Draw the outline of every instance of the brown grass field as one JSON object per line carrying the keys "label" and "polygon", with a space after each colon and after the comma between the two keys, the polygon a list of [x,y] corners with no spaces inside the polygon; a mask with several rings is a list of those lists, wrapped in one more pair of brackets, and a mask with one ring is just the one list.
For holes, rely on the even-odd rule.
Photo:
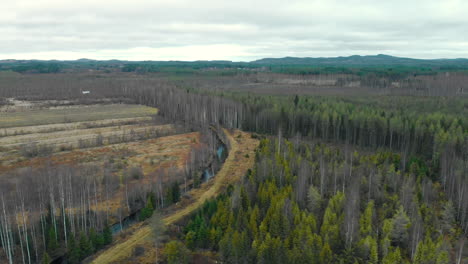
{"label": "brown grass field", "polygon": [[[189,215],[198,209],[205,201],[218,195],[230,184],[238,182],[245,174],[248,169],[253,167],[254,163],[255,151],[259,143],[258,140],[251,138],[250,134],[237,130],[233,132],[225,131],[228,136],[231,148],[228,157],[220,170],[213,179],[202,185],[202,187],[190,191],[190,199],[183,200],[169,209],[167,213],[164,217],[164,222],[168,225],[176,223]],[[99,253],[90,263],[98,264],[115,263],[155,263],[156,251],[152,246],[151,237],[152,235],[150,227],[144,223],[139,223],[129,229],[128,234],[124,238],[119,238],[108,248]],[[147,249],[146,254],[138,259],[129,260],[134,248],[141,245]]]}
{"label": "brown grass field", "polygon": [[96,128],[100,127],[117,126],[125,125],[142,123],[146,122],[151,121],[151,117],[136,117],[124,118],[108,119],[92,121],[77,122],[53,124],[41,125],[30,126],[12,127],[0,129],[0,137],[14,136],[37,133],[46,133],[62,131],[78,129]]}
{"label": "brown grass field", "polygon": [[143,117],[153,115],[157,113],[158,109],[145,106],[137,105],[111,104],[109,105],[91,105],[87,106],[50,109],[42,109],[31,111],[25,111],[7,112],[1,113],[0,124],[0,128],[5,128],[25,126],[31,126],[51,124],[90,121],[135,117]]}

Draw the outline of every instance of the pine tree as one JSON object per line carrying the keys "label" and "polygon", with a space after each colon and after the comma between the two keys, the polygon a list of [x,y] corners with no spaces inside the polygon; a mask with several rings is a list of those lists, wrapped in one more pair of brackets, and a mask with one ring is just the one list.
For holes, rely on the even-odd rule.
{"label": "pine tree", "polygon": [[83,259],[92,254],[93,253],[93,249],[91,244],[88,238],[84,232],[81,232],[80,237],[79,245],[81,252],[81,259]]}
{"label": "pine tree", "polygon": [[322,204],[322,199],[320,194],[318,190],[312,184],[309,188],[307,196],[308,200],[308,207],[311,213],[318,215],[320,209]]}
{"label": "pine tree", "polygon": [[98,235],[95,230],[94,228],[90,228],[89,235],[88,237],[93,249],[93,251],[99,250],[100,249],[100,245],[98,245],[99,243],[98,239]]}
{"label": "pine tree", "polygon": [[194,250],[195,248],[195,239],[196,233],[193,231],[189,231],[185,236],[185,243],[189,249]]}
{"label": "pine tree", "polygon": [[404,210],[403,206],[400,206],[397,212],[394,216],[392,220],[392,230],[391,237],[392,241],[403,247],[407,245],[408,237],[409,237],[408,230],[411,225],[410,219],[409,218]]}
{"label": "pine tree", "polygon": [[47,252],[44,252],[43,257],[41,263],[44,264],[49,264],[52,260],[50,256],[49,256]]}
{"label": "pine tree", "polygon": [[169,241],[164,248],[164,256],[168,264],[182,264],[189,263],[189,257],[190,252],[189,251],[185,246],[184,244],[178,241]]}
{"label": "pine tree", "polygon": [[68,253],[67,258],[69,262],[69,263],[74,264],[80,263],[82,254],[80,247],[76,242],[75,238],[73,236],[69,239],[68,246]]}
{"label": "pine tree", "polygon": [[374,210],[374,203],[375,202],[372,201],[368,202],[367,206],[364,212],[361,216],[359,223],[360,233],[361,237],[366,237],[370,235],[372,235],[372,221]]}
{"label": "pine tree", "polygon": [[154,207],[152,201],[151,196],[148,196],[145,208],[142,209],[140,213],[140,218],[139,216],[140,221],[146,220],[147,219],[151,217],[154,211]]}
{"label": "pine tree", "polygon": [[57,239],[57,236],[54,228],[51,226],[48,231],[47,242],[47,251],[54,257],[59,246]]}
{"label": "pine tree", "polygon": [[344,220],[343,203],[344,199],[344,194],[338,191],[337,194],[330,198],[329,202],[324,214],[322,226],[320,232],[324,241],[328,243],[334,250],[338,250],[340,246],[341,242],[340,235],[340,231],[342,224]]}
{"label": "pine tree", "polygon": [[382,263],[383,264],[392,264],[403,263],[402,258],[400,251],[400,248],[396,248],[395,250],[390,252],[383,258]]}
{"label": "pine tree", "polygon": [[106,245],[111,244],[113,240],[112,233],[110,226],[107,223],[103,231],[103,237],[104,245]]}
{"label": "pine tree", "polygon": [[373,264],[377,264],[378,262],[378,250],[377,241],[373,238],[370,235],[360,241],[359,245],[363,252],[363,259],[366,260],[366,263]]}
{"label": "pine tree", "polygon": [[172,200],[171,198],[172,203],[176,203],[179,202],[180,198],[180,187],[178,182],[177,181],[173,183],[172,188]]}
{"label": "pine tree", "polygon": [[330,264],[333,263],[333,253],[331,249],[329,244],[326,241],[320,253],[320,263],[326,264]]}

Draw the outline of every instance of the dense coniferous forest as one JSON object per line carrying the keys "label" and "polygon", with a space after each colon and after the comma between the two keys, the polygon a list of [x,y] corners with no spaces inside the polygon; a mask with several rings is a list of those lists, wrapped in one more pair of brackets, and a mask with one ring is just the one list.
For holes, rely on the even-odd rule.
{"label": "dense coniferous forest", "polygon": [[256,157],[256,165],[246,176],[242,184],[232,187],[226,194],[208,202],[187,224],[184,231],[184,239],[187,246],[192,249],[202,248],[219,251],[223,261],[227,263],[449,263],[455,262],[463,244],[464,231],[456,220],[456,209],[453,204],[443,193],[443,186],[429,177],[427,166],[417,159],[410,160],[404,170],[400,155],[389,151],[361,151],[342,148],[313,141],[279,139],[263,139]]}
{"label": "dense coniferous forest", "polygon": [[[462,72],[447,74],[440,69],[434,72],[401,67],[403,74],[390,74],[388,70],[367,70],[363,67],[358,71],[323,68],[319,71],[291,72],[297,66],[271,66],[267,72],[246,72],[239,67],[212,69],[219,62],[198,68],[167,64],[164,72],[152,73],[137,66],[116,67],[118,73],[100,69],[95,73],[74,72],[50,74],[33,74],[3,73],[0,83],[0,97],[30,100],[68,100],[70,104],[90,104],[105,99],[113,103],[124,102],[158,107],[162,119],[179,124],[185,131],[199,131],[212,125],[252,132],[252,136],[262,138],[255,160],[255,165],[239,184],[232,186],[223,194],[205,204],[175,235],[191,251],[211,250],[218,253],[224,263],[462,263],[466,257],[465,242],[468,232],[468,105],[463,79],[468,77]],[[92,213],[93,192],[107,189],[119,183],[94,180],[79,172],[90,169],[63,168],[27,171],[17,177],[21,180],[4,188],[12,192],[1,192],[0,243],[5,259],[37,263],[64,255],[73,264],[112,242],[112,235],[105,216]],[[136,187],[130,195],[135,211],[139,210],[141,220],[149,218],[155,209],[178,201],[180,194],[177,184],[169,184],[162,190],[155,184],[140,194]],[[11,216],[40,207],[39,221],[32,223]],[[203,163],[205,153],[194,153],[194,169]],[[73,215],[64,213],[68,205],[79,208],[81,214]],[[38,189],[31,190],[31,181],[37,181]],[[324,82],[323,77],[332,75],[333,82]],[[84,96],[81,90],[90,90],[93,96]],[[169,248],[177,249],[181,244],[172,243]],[[7,104],[9,100],[3,99],[0,104]]]}

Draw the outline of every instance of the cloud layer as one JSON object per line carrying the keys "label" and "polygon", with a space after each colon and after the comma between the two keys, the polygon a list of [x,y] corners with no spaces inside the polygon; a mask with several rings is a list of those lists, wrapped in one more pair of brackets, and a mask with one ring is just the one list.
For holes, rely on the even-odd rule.
{"label": "cloud layer", "polygon": [[243,61],[266,57],[298,56],[303,57],[319,57],[376,54],[380,53],[419,58],[447,58],[468,57],[468,2],[460,0],[421,0],[405,1],[339,0],[318,1],[238,0],[234,1],[212,0],[134,0],[130,1],[116,0],[112,1],[78,0],[0,0],[0,59],[76,59],[81,58],[143,60],[228,60]]}

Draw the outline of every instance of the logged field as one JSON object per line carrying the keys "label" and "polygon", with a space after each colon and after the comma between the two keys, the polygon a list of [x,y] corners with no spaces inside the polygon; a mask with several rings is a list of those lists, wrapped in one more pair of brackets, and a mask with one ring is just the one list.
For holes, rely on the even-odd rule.
{"label": "logged field", "polygon": [[0,124],[0,128],[6,128],[26,126],[31,126],[62,123],[80,122],[124,118],[132,118],[149,116],[157,113],[157,109],[149,107],[138,105],[110,104],[112,105],[93,105],[87,106],[52,109],[45,109],[30,111],[22,111],[1,113]]}

